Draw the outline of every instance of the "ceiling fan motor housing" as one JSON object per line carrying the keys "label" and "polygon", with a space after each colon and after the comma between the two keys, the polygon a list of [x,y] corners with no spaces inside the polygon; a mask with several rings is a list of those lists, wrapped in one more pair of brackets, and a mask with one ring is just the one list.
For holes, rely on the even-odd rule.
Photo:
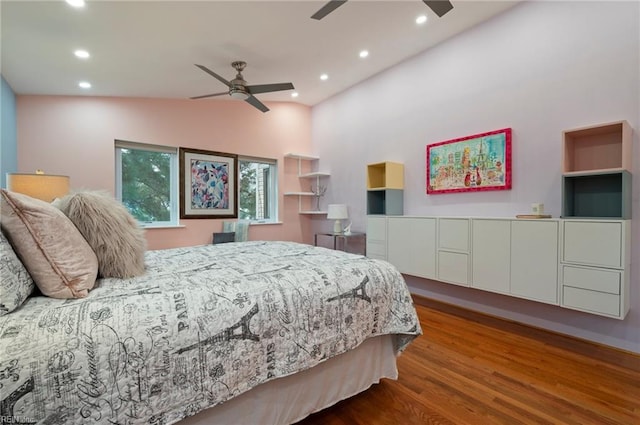
{"label": "ceiling fan motor housing", "polygon": [[249,91],[246,88],[246,82],[238,72],[238,74],[235,79],[230,82],[231,84],[229,91],[229,94],[233,99],[246,100],[250,95]]}

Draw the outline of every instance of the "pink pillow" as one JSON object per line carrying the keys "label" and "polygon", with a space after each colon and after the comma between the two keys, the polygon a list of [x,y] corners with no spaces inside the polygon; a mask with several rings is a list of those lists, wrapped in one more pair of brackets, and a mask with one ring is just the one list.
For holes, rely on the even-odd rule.
{"label": "pink pillow", "polygon": [[98,276],[105,277],[128,278],[145,274],[145,262],[146,240],[143,229],[139,225],[137,221],[129,212],[126,207],[107,192],[97,191],[85,191],[66,196],[52,203],[57,207],[67,216],[80,232],[98,258]]}
{"label": "pink pillow", "polygon": [[97,257],[91,248],[75,226],[60,210],[46,202],[2,189],[1,208],[2,228],[41,292],[45,295],[56,298],[81,298],[86,296],[95,283],[98,267]]}

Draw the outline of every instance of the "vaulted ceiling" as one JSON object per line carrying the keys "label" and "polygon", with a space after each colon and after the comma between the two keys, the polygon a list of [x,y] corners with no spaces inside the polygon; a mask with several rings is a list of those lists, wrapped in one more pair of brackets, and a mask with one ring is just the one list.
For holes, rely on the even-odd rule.
{"label": "vaulted ceiling", "polygon": [[[249,84],[292,82],[299,97],[291,98],[292,90],[256,95],[263,101],[293,101],[308,105],[314,105],[350,87],[514,6],[518,1],[452,1],[454,9],[439,19],[421,0],[387,1],[365,1],[351,0],[320,21],[309,18],[326,3],[319,1],[88,1],[83,8],[73,8],[64,1],[1,1],[1,11],[1,74],[17,94],[73,95],[180,98],[225,91],[225,85],[194,65],[201,64],[230,81],[236,72],[230,65],[232,61],[242,60],[248,63],[243,75]],[[90,58],[80,59],[73,55],[76,48],[89,51]],[[91,82],[91,89],[78,88],[79,81]],[[416,24],[418,15],[427,15],[427,23]],[[363,49],[370,53],[365,59],[358,55]],[[324,82],[319,79],[324,72],[329,76]]]}

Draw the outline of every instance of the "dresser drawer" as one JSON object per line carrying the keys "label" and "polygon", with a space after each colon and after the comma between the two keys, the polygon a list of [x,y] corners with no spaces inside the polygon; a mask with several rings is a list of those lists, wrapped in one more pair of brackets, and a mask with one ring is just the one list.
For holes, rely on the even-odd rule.
{"label": "dresser drawer", "polygon": [[583,289],[563,286],[563,306],[589,312],[593,312],[618,317],[620,316],[620,296],[612,294],[605,293]]}
{"label": "dresser drawer", "polygon": [[620,293],[621,272],[607,270],[565,266],[562,267],[562,285],[572,287],[612,294],[619,295]]}
{"label": "dresser drawer", "polygon": [[378,242],[371,241],[367,241],[366,248],[367,256],[371,258],[384,259],[386,260],[387,255],[386,252],[386,244]]}
{"label": "dresser drawer", "polygon": [[562,257],[564,262],[568,262],[589,265],[606,267],[619,268],[623,267],[622,245],[623,229],[622,223],[618,222],[605,222],[601,223],[595,222],[565,221],[564,225],[563,240],[563,248]]}
{"label": "dresser drawer", "polygon": [[443,251],[439,251],[438,254],[438,279],[450,283],[459,284],[465,286],[469,286],[469,258],[467,254]]}
{"label": "dresser drawer", "polygon": [[387,236],[387,222],[385,217],[373,217],[369,216],[367,219],[367,226],[366,231],[368,240],[386,242]]}
{"label": "dresser drawer", "polygon": [[438,225],[439,227],[439,243],[438,248],[455,251],[468,252],[470,246],[469,239],[469,225],[470,221],[467,219],[445,219],[441,218]]}

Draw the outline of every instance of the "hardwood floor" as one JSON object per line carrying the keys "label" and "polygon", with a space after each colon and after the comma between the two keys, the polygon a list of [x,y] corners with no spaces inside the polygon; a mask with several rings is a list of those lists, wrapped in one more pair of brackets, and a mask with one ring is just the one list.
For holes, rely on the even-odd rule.
{"label": "hardwood floor", "polygon": [[399,380],[384,380],[363,393],[307,418],[297,425],[319,425],[464,424],[480,425],[491,424],[599,424],[640,425],[640,356],[616,350],[434,302],[418,299],[417,309],[424,334],[413,342],[398,359]]}

